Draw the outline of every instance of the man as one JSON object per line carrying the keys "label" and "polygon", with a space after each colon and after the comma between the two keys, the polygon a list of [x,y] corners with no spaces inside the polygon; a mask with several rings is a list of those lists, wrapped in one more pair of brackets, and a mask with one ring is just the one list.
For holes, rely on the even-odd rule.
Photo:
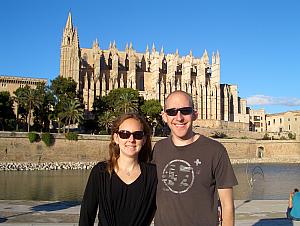
{"label": "man", "polygon": [[295,188],[293,192],[290,192],[289,201],[289,205],[287,211],[287,217],[292,220],[300,221],[300,193],[298,189],[299,188]]}
{"label": "man", "polygon": [[237,183],[227,152],[223,145],[218,142],[204,136],[195,133],[192,129],[193,121],[197,120],[198,114],[193,108],[192,98],[186,93],[182,91],[175,91],[167,97],[162,115],[163,120],[167,123],[171,131],[171,136],[156,143],[154,148],[153,161],[157,166],[158,179],[157,198],[157,211],[155,217],[155,226],[216,226],[218,223],[218,198],[220,199],[222,210],[222,226],[230,226],[234,225],[234,208],[232,187]]}

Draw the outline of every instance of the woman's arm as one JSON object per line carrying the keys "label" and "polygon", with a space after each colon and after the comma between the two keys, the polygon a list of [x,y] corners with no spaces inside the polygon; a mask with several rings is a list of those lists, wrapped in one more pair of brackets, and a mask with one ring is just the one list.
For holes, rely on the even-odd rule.
{"label": "woman's arm", "polygon": [[96,165],[92,170],[89,177],[85,190],[81,205],[79,222],[79,226],[93,226],[95,221],[95,218],[97,213],[99,198],[98,196],[99,192],[99,186],[98,188],[99,182],[99,177],[97,176],[99,172]]}

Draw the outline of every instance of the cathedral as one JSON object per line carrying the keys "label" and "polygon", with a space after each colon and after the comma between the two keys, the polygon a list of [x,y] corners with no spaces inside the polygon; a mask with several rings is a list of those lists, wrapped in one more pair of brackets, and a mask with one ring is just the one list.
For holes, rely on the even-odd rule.
{"label": "cathedral", "polygon": [[237,85],[220,84],[220,56],[219,52],[213,53],[210,60],[206,49],[201,58],[194,57],[192,51],[187,56],[179,56],[177,49],[175,53],[169,54],[164,53],[164,49],[157,51],[154,43],[151,49],[147,46],[145,52],[140,53],[133,49],[132,43],[127,44],[124,52],[118,49],[115,42],[111,43],[107,49],[101,49],[97,40],[94,41],[91,48],[81,48],[79,42],[78,31],[73,25],[71,12],[69,13],[62,37],[60,61],[60,76],[74,79],[77,83],[78,92],[85,106],[86,111],[91,111],[93,106],[94,99],[98,96],[104,96],[108,94],[110,90],[122,87],[137,89],[146,100],[151,99],[158,99],[164,106],[164,101],[168,94],[175,90],[182,90],[190,93],[194,101],[195,107],[198,111],[200,120],[249,123],[249,115],[246,111],[246,100],[238,97]]}

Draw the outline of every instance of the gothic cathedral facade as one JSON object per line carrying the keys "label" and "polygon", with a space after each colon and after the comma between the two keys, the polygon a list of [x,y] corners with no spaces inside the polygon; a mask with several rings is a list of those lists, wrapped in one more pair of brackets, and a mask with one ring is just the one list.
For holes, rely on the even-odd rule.
{"label": "gothic cathedral facade", "polygon": [[60,61],[60,76],[74,79],[77,83],[78,92],[81,97],[87,111],[91,111],[93,106],[94,99],[98,96],[103,96],[108,94],[110,90],[122,87],[137,89],[142,96],[146,99],[158,99],[163,106],[165,99],[169,93],[175,90],[182,90],[191,94],[199,114],[199,119],[206,120],[249,123],[249,116],[246,112],[246,100],[238,97],[237,85],[220,84],[220,56],[219,52],[213,53],[210,61],[207,51],[205,50],[201,58],[193,57],[192,50],[188,56],[179,56],[177,49],[175,54],[165,54],[163,48],[158,52],[153,44],[151,51],[147,46],[144,53],[139,53],[135,51],[131,43],[127,45],[124,51],[118,50],[115,42],[111,43],[108,49],[100,49],[97,39],[93,43],[92,48],[80,48],[77,29],[73,25],[71,13],[69,13],[62,37]]}

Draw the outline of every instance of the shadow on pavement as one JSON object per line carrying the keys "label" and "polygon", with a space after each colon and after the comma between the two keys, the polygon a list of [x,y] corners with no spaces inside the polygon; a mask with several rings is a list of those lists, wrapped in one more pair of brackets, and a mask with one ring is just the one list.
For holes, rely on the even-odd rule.
{"label": "shadow on pavement", "polygon": [[27,213],[23,213],[12,215],[5,217],[0,217],[0,223],[4,223],[5,222],[10,218],[19,216],[26,215],[31,213],[33,212],[25,212]]}
{"label": "shadow on pavement", "polygon": [[273,219],[261,219],[256,223],[252,225],[255,226],[276,226],[274,225],[279,226],[292,226],[294,225],[292,220],[290,220],[286,218],[275,218]]}
{"label": "shadow on pavement", "polygon": [[0,224],[5,222],[10,218],[16,217],[42,211],[46,211],[48,212],[61,210],[70,208],[81,204],[77,201],[59,201],[61,202],[57,202],[51,203],[43,204],[31,207],[30,209],[31,211],[29,212],[21,213],[8,216],[4,217],[0,217]]}
{"label": "shadow on pavement", "polygon": [[60,210],[67,209],[75,206],[80,205],[80,202],[76,201],[60,201],[58,202],[43,204],[31,207],[31,210],[34,211],[48,211],[48,212]]}
{"label": "shadow on pavement", "polygon": [[7,218],[4,218],[0,217],[0,223],[3,223],[7,221]]}
{"label": "shadow on pavement", "polygon": [[239,205],[234,208],[237,209],[247,203],[251,202],[253,200],[245,200],[244,202]]}

